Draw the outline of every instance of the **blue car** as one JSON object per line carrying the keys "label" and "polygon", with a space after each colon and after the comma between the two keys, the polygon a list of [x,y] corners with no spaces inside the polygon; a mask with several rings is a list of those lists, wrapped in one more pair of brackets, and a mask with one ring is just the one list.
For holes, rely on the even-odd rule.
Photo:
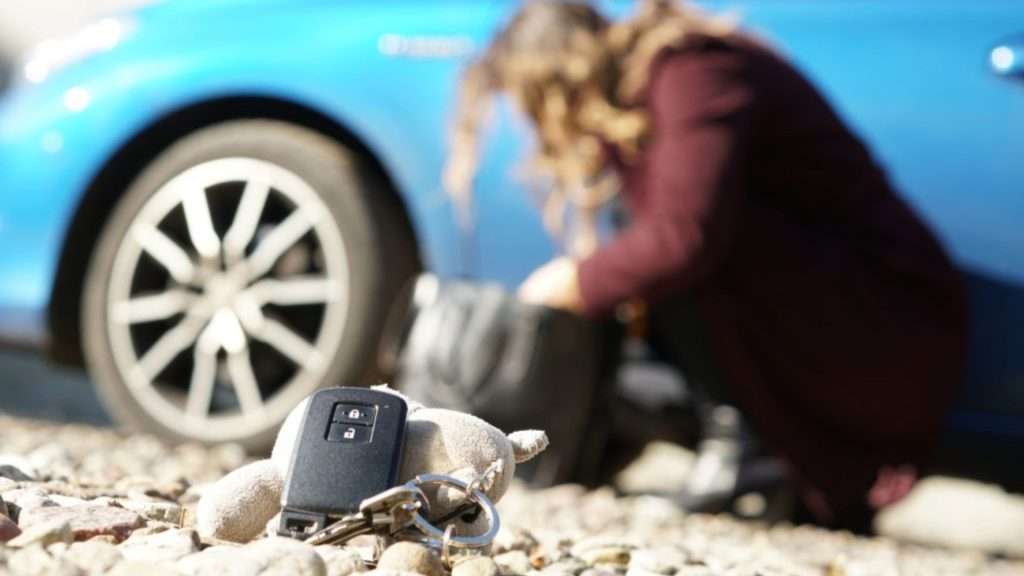
{"label": "blue car", "polygon": [[[504,106],[497,111],[479,180],[473,227],[462,227],[439,182],[459,71],[518,3],[510,1],[170,0],[97,20],[72,34],[43,43],[18,59],[0,100],[0,337],[45,347],[58,361],[86,364],[110,413],[124,423],[174,439],[265,445],[293,404],[322,385],[372,379],[376,340],[391,300],[418,270],[516,284],[556,251],[515,168],[530,142],[523,124]],[[950,429],[965,436],[1014,439],[1024,436],[1024,182],[1022,113],[1024,93],[1024,4],[1002,0],[746,0],[708,5],[711,10],[735,9],[742,23],[779,47],[818,84],[879,157],[896,185],[936,231],[968,277],[973,307],[971,366]],[[601,5],[615,16],[629,12],[630,2],[608,0]]]}

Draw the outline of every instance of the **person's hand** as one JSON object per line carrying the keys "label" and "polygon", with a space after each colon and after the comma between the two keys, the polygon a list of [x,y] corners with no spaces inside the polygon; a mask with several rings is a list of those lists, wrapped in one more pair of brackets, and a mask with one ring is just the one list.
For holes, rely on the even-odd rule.
{"label": "person's hand", "polygon": [[551,307],[578,313],[583,310],[583,303],[579,288],[576,262],[569,258],[561,257],[553,260],[537,269],[523,282],[518,291],[519,298],[526,303]]}

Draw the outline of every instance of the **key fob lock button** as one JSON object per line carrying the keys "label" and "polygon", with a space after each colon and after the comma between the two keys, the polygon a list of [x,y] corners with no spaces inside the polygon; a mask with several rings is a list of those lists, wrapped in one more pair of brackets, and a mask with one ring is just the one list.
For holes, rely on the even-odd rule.
{"label": "key fob lock button", "polygon": [[365,443],[370,441],[371,432],[371,428],[362,425],[339,422],[334,422],[330,424],[327,436],[328,442],[357,443]]}
{"label": "key fob lock button", "polygon": [[372,426],[374,422],[376,411],[376,407],[353,404],[340,403],[335,406],[331,420],[337,422],[352,424],[359,424],[365,426]]}

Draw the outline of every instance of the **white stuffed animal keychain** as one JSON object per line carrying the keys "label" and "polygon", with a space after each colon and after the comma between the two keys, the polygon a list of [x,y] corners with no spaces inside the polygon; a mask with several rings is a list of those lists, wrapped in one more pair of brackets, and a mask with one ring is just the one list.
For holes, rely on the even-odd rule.
{"label": "white stuffed animal keychain", "polygon": [[[499,501],[511,484],[516,464],[530,460],[549,445],[544,431],[528,430],[505,434],[485,421],[467,413],[443,409],[430,409],[403,396],[408,406],[405,445],[398,481],[404,483],[422,474],[446,474],[470,483],[492,468],[493,480],[484,492],[493,503]],[[295,407],[286,419],[278,434],[270,458],[250,463],[230,473],[210,487],[200,499],[196,514],[196,528],[201,537],[240,542],[246,542],[261,535],[265,529],[275,534],[285,478],[308,399]],[[431,495],[431,508],[442,513],[454,509],[462,500],[462,491],[439,489]],[[456,528],[460,534],[475,534],[487,530],[477,520],[467,523],[457,519]],[[385,386],[375,388],[402,396]]]}

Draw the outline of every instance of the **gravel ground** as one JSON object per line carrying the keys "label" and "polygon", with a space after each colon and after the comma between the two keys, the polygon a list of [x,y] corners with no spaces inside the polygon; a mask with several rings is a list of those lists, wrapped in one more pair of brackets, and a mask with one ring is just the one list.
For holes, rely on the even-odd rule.
{"label": "gravel ground", "polygon": [[[0,574],[189,574],[277,574],[344,575],[372,569],[366,561],[372,549],[366,539],[344,547],[314,547],[284,538],[266,538],[243,546],[201,541],[190,527],[193,507],[204,486],[246,461],[245,453],[236,445],[208,448],[192,445],[170,448],[146,436],[125,436],[109,430],[82,425],[61,425],[0,415],[0,514],[0,542]],[[609,489],[588,492],[574,485],[539,491],[515,487],[500,504],[503,526],[490,555],[457,562],[452,576],[498,576],[520,574],[551,576],[842,575],[1024,575],[1024,564],[978,554],[902,544],[883,539],[866,539],[805,527],[778,526],[770,528],[718,516],[686,515],[656,496],[618,497]],[[374,574],[409,572],[440,576],[446,573],[436,557],[417,544],[404,543],[387,548]]]}

